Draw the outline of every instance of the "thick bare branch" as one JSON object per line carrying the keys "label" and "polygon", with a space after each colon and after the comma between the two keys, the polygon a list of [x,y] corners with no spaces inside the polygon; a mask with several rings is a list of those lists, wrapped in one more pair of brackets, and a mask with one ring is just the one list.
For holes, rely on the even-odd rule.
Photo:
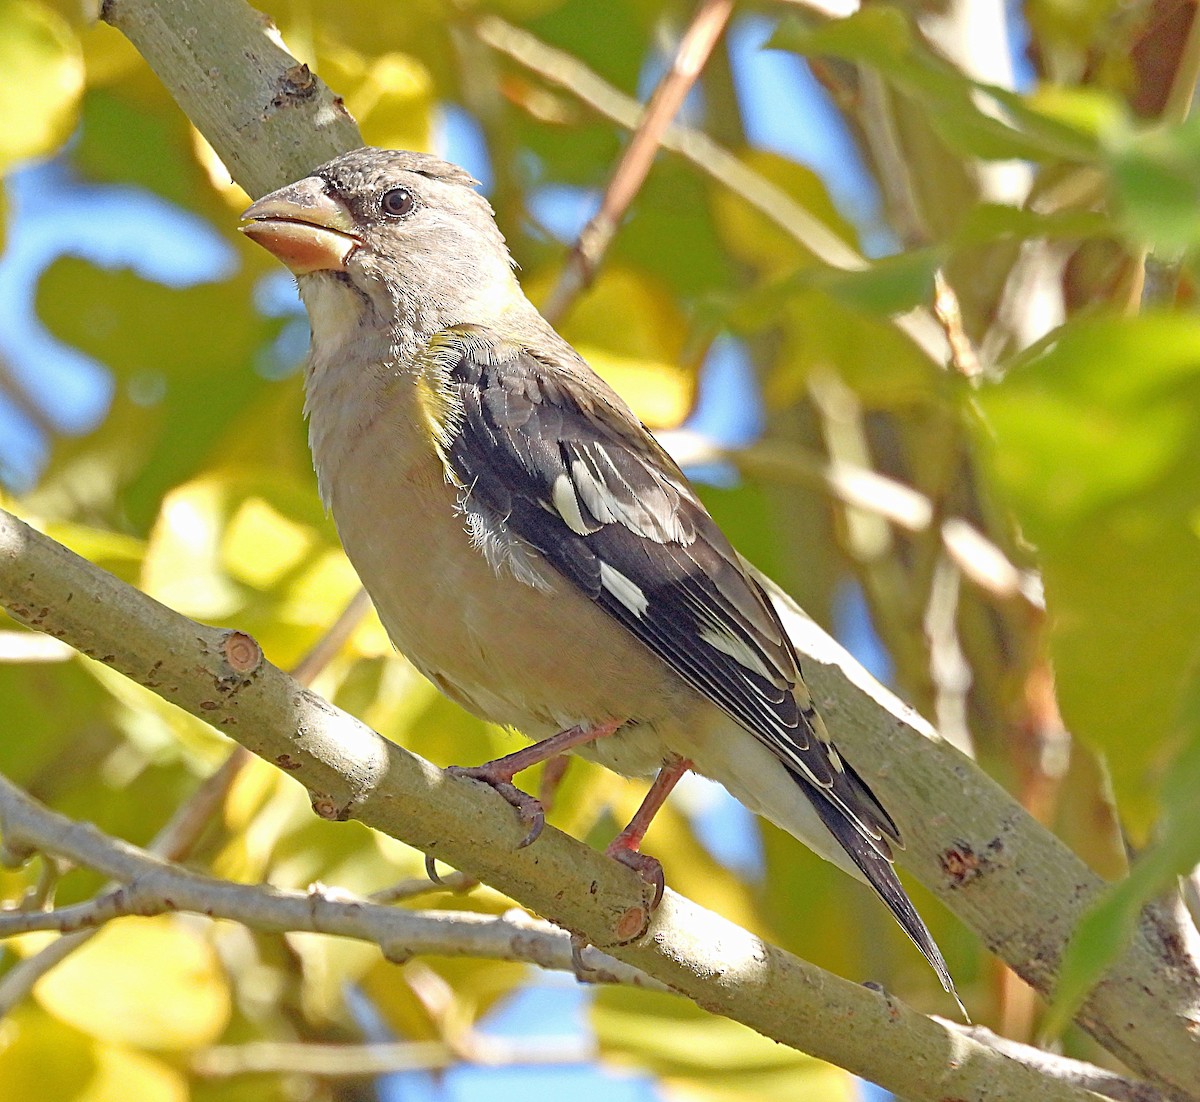
{"label": "thick bare branch", "polygon": [[211,144],[236,181],[254,198],[305,175],[315,166],[363,143],[358,128],[338,97],[306,66],[287,53],[271,20],[240,0],[173,0],[168,4],[143,0],[101,0],[100,18],[125,35],[137,48],[189,118]]}
{"label": "thick bare branch", "polygon": [[[389,907],[317,885],[304,892],[224,881],[189,870],[148,851],[117,840],[88,825],[76,823],[41,805],[0,775],[0,821],[6,842],[62,857],[110,876],[122,886],[83,903],[50,910],[0,910],[0,938],[36,931],[86,932],[122,916],[145,916],[185,911],[234,920],[259,930],[316,932],[374,942],[394,961],[421,954],[517,961],[568,972],[574,968],[569,934],[517,910],[503,916],[441,910],[420,912]],[[597,980],[665,991],[663,985],[607,955],[590,948],[583,951],[583,962]]]}
{"label": "thick bare branch", "polygon": [[[237,745],[225,762],[201,784],[179,808],[151,842],[150,853],[166,860],[181,860],[189,853],[216,812],[222,805],[234,781],[250,759],[249,752]],[[0,1018],[28,996],[37,980],[90,939],[95,932],[83,924],[20,961],[0,977]],[[292,670],[292,676],[305,686],[326,666],[361,621],[371,605],[365,591],[360,589],[329,628]],[[28,637],[56,642],[41,634]]]}

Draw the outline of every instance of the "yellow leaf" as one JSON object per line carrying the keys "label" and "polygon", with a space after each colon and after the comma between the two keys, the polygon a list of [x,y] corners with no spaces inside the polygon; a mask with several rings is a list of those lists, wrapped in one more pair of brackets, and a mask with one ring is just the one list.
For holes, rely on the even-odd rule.
{"label": "yellow leaf", "polygon": [[301,1005],[307,1019],[314,1022],[333,1021],[350,1025],[350,1015],[345,1005],[347,986],[358,982],[380,959],[380,949],[373,944],[346,938],[336,938],[294,930],[284,935],[289,948],[301,965]]}
{"label": "yellow leaf", "polygon": [[[336,618],[362,585],[341,549],[331,548],[306,562],[303,570],[291,581],[279,613],[281,618],[292,624],[316,625],[323,629]],[[390,643],[384,653],[391,653]]]}
{"label": "yellow leaf", "polygon": [[[84,1090],[73,1102],[127,1102],[130,1098],[140,1102],[188,1102],[189,1090],[185,1078],[177,1071],[159,1059],[119,1046],[96,1045],[95,1049],[96,1069],[95,1074]],[[43,1093],[26,1097],[49,1097]]]}
{"label": "yellow leaf", "polygon": [[25,1006],[7,1017],[0,1026],[0,1099],[45,1099],[54,1102],[124,1102],[133,1098],[141,1102],[188,1102],[188,1087],[181,1074],[158,1059],[118,1046],[101,1044],[35,1006]]}
{"label": "yellow leaf", "polygon": [[26,1004],[0,1021],[0,1097],[7,1099],[53,1099],[57,1102],[70,1102],[80,1097],[98,1070],[94,1040],[45,1013],[41,1008]]}
{"label": "yellow leaf", "polygon": [[428,70],[416,59],[403,53],[391,52],[370,58],[341,43],[323,43],[319,50],[319,66],[323,79],[344,97],[347,108],[357,120],[367,143],[385,148],[433,151],[433,85]]}
{"label": "yellow leaf", "polygon": [[207,176],[213,188],[225,201],[231,211],[240,213],[250,203],[251,198],[241,186],[233,180],[231,172],[201,132],[193,126],[190,133],[193,152],[198,163]]}
{"label": "yellow leaf", "polygon": [[[578,299],[558,329],[586,361],[626,400],[641,419],[654,428],[679,426],[691,410],[695,399],[695,373],[683,364],[686,324],[672,296],[658,283],[640,272],[613,267],[604,269],[594,285]],[[545,277],[531,280],[526,290],[535,302],[546,299],[552,282]]]}
{"label": "yellow leaf", "polygon": [[30,0],[0,0],[0,116],[4,121],[0,129],[0,168],[21,159],[49,154],[65,141],[74,127],[77,107],[84,83],[84,69],[80,44],[66,21],[44,5]]}
{"label": "yellow leaf", "polygon": [[241,595],[222,567],[222,531],[226,500],[225,487],[215,480],[199,480],[174,489],[164,498],[159,516],[151,534],[143,568],[142,587],[149,594],[185,615],[212,620],[221,620],[233,614],[242,604]]}
{"label": "yellow leaf", "polygon": [[200,935],[173,916],[153,918],[125,918],[109,924],[79,950],[39,981],[33,992],[39,1003],[61,1020],[100,1040],[155,1050],[183,1050],[214,1043],[225,1028],[231,1013],[230,990],[214,950]]}
{"label": "yellow leaf", "polygon": [[[780,277],[811,261],[809,253],[796,241],[760,212],[735,193],[726,188],[713,186],[714,221],[721,240],[735,257],[769,277]],[[780,155],[761,150],[749,150],[743,158],[747,164],[778,187],[838,236],[850,244],[854,241],[853,231],[836,210],[819,176],[811,170]]]}
{"label": "yellow leaf", "polygon": [[[281,775],[278,769],[257,758],[252,757],[239,772],[233,782],[225,799],[223,809],[223,825],[228,833],[235,834],[249,827],[278,790]],[[228,877],[232,875],[229,870],[221,870],[221,875]]]}
{"label": "yellow leaf", "polygon": [[315,535],[310,528],[289,520],[260,497],[249,497],[237,508],[225,531],[222,543],[222,559],[230,574],[257,588],[268,588],[303,561],[315,541]]}
{"label": "yellow leaf", "polygon": [[835,1066],[814,1060],[809,1065],[783,1071],[775,1071],[747,1075],[737,1072],[698,1081],[669,1076],[659,1079],[659,1088],[670,1102],[742,1102],[749,1097],[761,1102],[792,1102],[797,1099],[813,1099],[822,1102],[852,1102],[861,1097],[857,1084],[849,1072]]}

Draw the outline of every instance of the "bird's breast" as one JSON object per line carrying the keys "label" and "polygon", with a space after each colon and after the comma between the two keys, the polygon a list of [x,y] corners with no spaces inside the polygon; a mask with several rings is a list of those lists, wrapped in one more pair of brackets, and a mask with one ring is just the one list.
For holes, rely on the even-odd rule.
{"label": "bird's breast", "polygon": [[664,664],[543,562],[544,585],[534,586],[497,567],[472,539],[458,499],[460,490],[448,483],[432,439],[423,424],[419,395],[414,391],[377,404],[372,422],[332,445],[328,427],[313,422],[314,454],[341,539],[395,646],[447,695],[485,719],[517,728],[535,739],[578,724],[595,725],[614,719],[637,721],[641,736],[613,742],[610,765],[625,773],[652,773],[667,752],[652,733],[672,725],[694,696]]}

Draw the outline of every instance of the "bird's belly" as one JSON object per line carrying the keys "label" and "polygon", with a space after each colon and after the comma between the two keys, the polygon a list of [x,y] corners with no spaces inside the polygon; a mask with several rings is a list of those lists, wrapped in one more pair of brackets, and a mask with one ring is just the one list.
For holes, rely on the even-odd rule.
{"label": "bird's belly", "polygon": [[629,729],[607,739],[586,755],[625,775],[649,775],[671,754],[663,737],[677,728],[694,706],[695,696],[660,659],[621,629],[572,585],[547,568],[548,591],[526,584],[505,571],[498,574],[471,541],[457,505],[457,491],[446,483],[437,457],[398,457],[368,433],[357,445],[358,456],[340,472],[330,506],[347,554],[367,589],[395,646],[449,697],[486,720],[516,728],[535,740],[577,725],[594,726],[613,720],[632,721]]}

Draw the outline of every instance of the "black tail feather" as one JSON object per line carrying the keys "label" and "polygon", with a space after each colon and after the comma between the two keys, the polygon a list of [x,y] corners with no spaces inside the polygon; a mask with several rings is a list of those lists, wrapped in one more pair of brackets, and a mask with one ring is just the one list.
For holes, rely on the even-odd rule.
{"label": "black tail feather", "polygon": [[954,998],[965,1018],[969,1019],[940,950],[903,888],[890,861],[879,853],[844,812],[801,776],[792,774],[814,806],[824,823],[887,906],[901,927],[934,969],[944,989]]}

